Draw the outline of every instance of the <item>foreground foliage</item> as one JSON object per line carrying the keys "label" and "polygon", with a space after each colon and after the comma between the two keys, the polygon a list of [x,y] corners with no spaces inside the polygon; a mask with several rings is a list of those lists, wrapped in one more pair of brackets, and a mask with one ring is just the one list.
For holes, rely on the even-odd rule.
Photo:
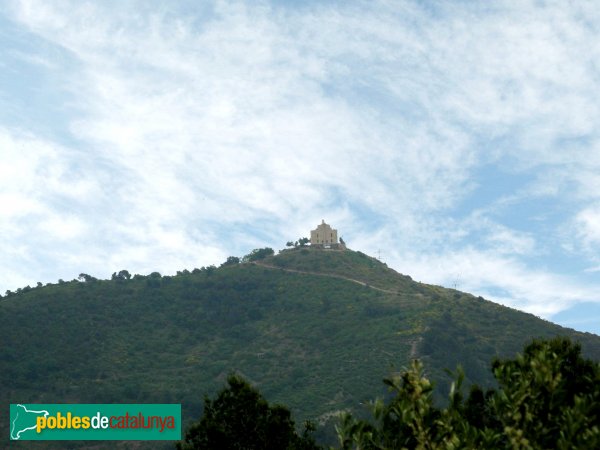
{"label": "foreground foliage", "polygon": [[[433,386],[423,373],[423,365],[415,359],[408,371],[384,381],[393,393],[387,402],[380,399],[371,404],[373,420],[358,419],[347,413],[342,416],[337,430],[340,448],[344,450],[423,449],[600,449],[600,365],[581,356],[581,347],[564,337],[550,340],[537,340],[526,346],[524,352],[511,360],[494,360],[492,367],[499,389],[485,392],[473,385],[466,400],[460,391],[465,375],[458,369],[450,393],[448,406],[440,409],[433,405]],[[231,376],[228,381],[229,387],[221,391],[216,400],[205,399],[204,416],[188,430],[184,443],[177,444],[180,450],[204,449],[318,449],[306,430],[302,436],[296,434],[289,411],[283,406],[269,406],[259,393],[239,377]]]}
{"label": "foreground foliage", "polygon": [[278,405],[271,406],[256,389],[252,388],[248,383],[238,376],[229,376],[228,381],[228,387],[222,390],[215,400],[205,399],[204,406],[204,413],[200,421],[190,427],[183,442],[177,444],[178,450],[209,449],[234,450],[234,449],[257,450],[309,450],[318,448],[310,435],[311,427],[308,423],[302,436],[296,433],[290,411],[285,407]]}
{"label": "foreground foliage", "polygon": [[582,358],[580,346],[563,337],[547,341],[535,341],[526,347],[523,354],[512,360],[496,360],[492,365],[493,373],[499,384],[499,389],[486,392],[475,386],[471,388],[468,398],[464,400],[460,390],[464,376],[460,368],[451,389],[448,408],[438,409],[432,403],[432,384],[424,377],[421,363],[415,360],[410,369],[399,376],[384,380],[394,394],[389,401],[378,400],[372,404],[373,421],[355,419],[349,414],[343,415],[338,431],[341,449],[456,449],[460,448],[479,449],[600,449],[600,366],[595,362]]}

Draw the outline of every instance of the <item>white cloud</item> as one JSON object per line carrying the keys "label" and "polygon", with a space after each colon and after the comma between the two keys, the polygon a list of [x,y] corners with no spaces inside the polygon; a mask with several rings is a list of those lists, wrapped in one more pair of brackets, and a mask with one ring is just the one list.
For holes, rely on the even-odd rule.
{"label": "white cloud", "polygon": [[600,244],[600,205],[594,205],[583,210],[577,214],[575,220],[580,236],[584,243],[589,245],[596,244]]}
{"label": "white cloud", "polygon": [[514,258],[498,255],[492,252],[485,252],[470,248],[464,250],[439,254],[418,254],[394,255],[400,271],[411,274],[416,280],[451,287],[458,281],[458,289],[478,295],[505,305],[521,309],[547,318],[556,313],[578,302],[589,301],[596,302],[600,296],[600,288],[596,286],[582,286],[576,281],[566,276],[541,270],[533,270]]}
{"label": "white cloud", "polygon": [[[507,225],[513,206],[548,197],[578,209],[576,238],[590,244],[598,241],[596,204],[600,197],[600,141],[596,129],[600,89],[595,73],[597,30],[585,24],[599,19],[597,11],[584,5],[489,4],[436,5],[433,12],[418,2],[323,5],[302,8],[222,2],[180,15],[175,4],[156,9],[137,2],[91,3],[23,0],[12,4],[11,21],[75,61],[66,71],[50,55],[18,53],[25,59],[52,68],[54,88],[71,96],[62,120],[68,139],[58,145],[55,136],[3,127],[0,138],[0,174],[0,198],[7,204],[0,218],[7,253],[21,257],[0,259],[1,267],[30,277],[67,278],[83,271],[100,276],[118,269],[167,271],[213,263],[262,245],[280,246],[305,234],[323,218],[338,228],[351,245],[366,251],[389,247],[394,264],[424,281],[447,282],[459,268],[477,293],[500,287],[510,294],[503,301],[546,315],[597,292],[595,286],[583,290],[574,278],[556,280],[556,275],[528,258],[554,245],[551,239],[574,221],[551,223],[541,218],[544,228],[523,229]],[[475,208],[465,203],[480,190],[471,177],[484,165],[497,165],[528,180],[516,193],[506,186],[497,201]],[[563,237],[563,245],[578,249],[572,237]],[[15,287],[8,277],[1,285]]]}
{"label": "white cloud", "polygon": [[503,254],[510,254],[512,255],[523,254],[527,255],[532,253],[535,247],[535,240],[530,236],[524,233],[519,233],[509,229],[509,228],[496,225],[488,239],[498,253]]}
{"label": "white cloud", "polygon": [[39,55],[33,55],[25,53],[21,51],[17,51],[13,50],[14,51],[9,52],[12,56],[20,60],[33,65],[40,66],[46,69],[56,69],[57,65],[46,58],[42,57]]}
{"label": "white cloud", "polygon": [[86,232],[87,227],[84,221],[76,217],[72,217],[56,216],[47,219],[38,225],[37,229],[44,233],[48,233],[49,238],[55,238],[62,240],[80,239]]}

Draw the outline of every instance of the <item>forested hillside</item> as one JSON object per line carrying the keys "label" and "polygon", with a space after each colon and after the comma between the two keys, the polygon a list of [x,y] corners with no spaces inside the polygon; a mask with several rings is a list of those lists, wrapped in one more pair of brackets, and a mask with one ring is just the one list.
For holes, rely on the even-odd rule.
{"label": "forested hillside", "polygon": [[[494,356],[511,357],[533,338],[566,335],[582,343],[585,356],[600,360],[600,337],[566,329],[535,317],[459,291],[418,283],[360,252],[295,248],[270,257],[267,252],[240,263],[232,257],[223,266],[181,271],[176,276],[115,274],[111,280],[98,280],[84,274],[77,280],[24,290],[0,299],[0,325],[3,331],[0,379],[2,403],[183,403],[183,417],[190,420],[200,415],[204,395],[216,393],[231,373],[238,373],[258,387],[268,400],[288,405],[299,423],[310,418],[318,425],[326,424],[339,410],[362,412],[362,403],[386,392],[380,380],[401,370],[417,357],[423,361],[426,374],[437,383],[436,397],[439,401],[447,396],[449,378],[443,369],[463,365],[469,382],[492,386],[490,362]],[[7,407],[0,418],[5,434]]]}

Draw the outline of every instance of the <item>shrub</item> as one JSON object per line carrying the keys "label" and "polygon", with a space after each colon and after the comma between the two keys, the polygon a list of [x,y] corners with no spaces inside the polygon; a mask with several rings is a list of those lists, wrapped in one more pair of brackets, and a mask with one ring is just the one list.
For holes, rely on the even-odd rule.
{"label": "shrub", "polygon": [[204,449],[242,449],[253,450],[318,449],[309,432],[313,429],[310,424],[306,424],[304,434],[300,435],[296,433],[289,409],[279,405],[270,406],[260,393],[239,376],[231,375],[228,379],[228,386],[221,391],[215,400],[205,399],[203,415],[199,421],[191,426],[185,435],[185,440],[177,444],[177,448],[181,450]]}
{"label": "shrub", "polygon": [[274,254],[274,250],[271,248],[267,247],[265,248],[255,249],[251,252],[243,257],[242,262],[250,262],[260,260],[265,258]]}

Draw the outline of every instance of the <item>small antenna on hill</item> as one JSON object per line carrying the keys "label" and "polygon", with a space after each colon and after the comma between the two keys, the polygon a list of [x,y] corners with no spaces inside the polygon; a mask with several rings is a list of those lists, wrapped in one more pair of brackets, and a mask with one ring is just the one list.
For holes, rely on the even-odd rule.
{"label": "small antenna on hill", "polygon": [[381,251],[382,250],[378,249],[378,258],[377,258],[380,262],[381,260]]}
{"label": "small antenna on hill", "polygon": [[456,290],[458,290],[458,288],[460,285],[460,274],[457,274],[455,277],[453,285],[453,288]]}

